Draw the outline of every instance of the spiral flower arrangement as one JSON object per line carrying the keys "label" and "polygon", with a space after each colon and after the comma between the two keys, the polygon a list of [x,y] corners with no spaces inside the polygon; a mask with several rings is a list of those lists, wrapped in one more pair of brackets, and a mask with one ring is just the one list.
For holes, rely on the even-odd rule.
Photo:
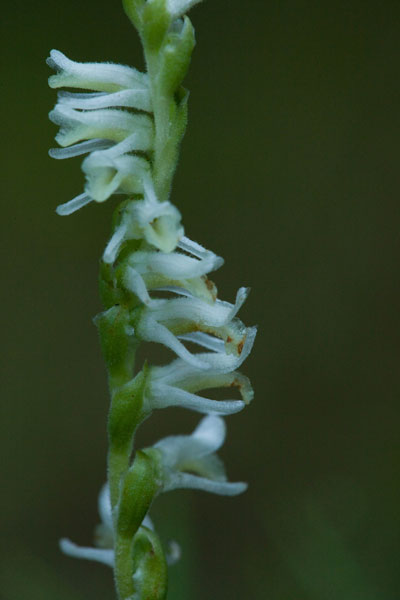
{"label": "spiral flower arrangement", "polygon": [[[117,593],[120,600],[162,600],[167,594],[167,562],[173,562],[178,552],[165,555],[148,513],[153,501],[160,493],[179,488],[190,488],[230,496],[244,492],[246,483],[228,483],[223,464],[216,453],[225,439],[225,423],[222,417],[238,412],[253,399],[250,381],[237,370],[250,353],[256,333],[255,327],[246,327],[236,315],[248,295],[248,288],[239,288],[234,304],[218,299],[216,286],[207,276],[223,264],[222,259],[184,235],[180,213],[170,201],[171,183],[187,118],[187,93],[181,84],[189,64],[194,42],[194,31],[186,12],[197,1],[185,0],[125,0],[124,8],[141,37],[147,68],[146,74],[122,65],[104,63],[77,63],[53,49],[47,62],[55,71],[48,81],[51,87],[84,90],[79,92],[61,91],[49,118],[61,128],[55,139],[61,147],[49,152],[57,160],[85,154],[82,166],[86,179],[84,192],[56,208],[59,215],[68,215],[92,202],[102,203],[118,193],[124,196],[115,211],[112,234],[101,258],[100,290],[104,311],[95,319],[108,372],[111,401],[108,425],[108,480],[99,495],[100,524],[96,533],[96,547],[81,547],[65,539],[61,541],[61,550],[72,556],[99,561],[114,568]],[[192,434],[169,436],[142,450],[133,448],[136,429],[153,411],[178,405],[205,415]],[[146,362],[138,372],[134,368],[136,351],[141,341],[163,344],[177,356],[168,365],[156,366]],[[237,388],[239,399],[216,400],[203,396],[205,391],[216,388]]]}

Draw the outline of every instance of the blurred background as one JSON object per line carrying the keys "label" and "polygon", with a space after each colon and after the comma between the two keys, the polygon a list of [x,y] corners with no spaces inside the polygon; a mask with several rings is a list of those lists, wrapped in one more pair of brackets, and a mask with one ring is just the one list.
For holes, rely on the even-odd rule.
{"label": "blurred background", "polygon": [[[231,480],[247,480],[249,492],[233,500],[186,491],[168,493],[156,502],[152,515],[164,541],[175,538],[182,547],[182,561],[170,569],[170,599],[361,600],[394,600],[399,598],[400,496],[399,460],[400,256],[400,2],[374,1],[210,0],[191,11],[198,41],[186,85],[191,90],[189,124],[171,198],[183,214],[187,234],[226,259],[226,265],[213,276],[223,299],[232,300],[239,285],[251,285],[252,293],[240,316],[248,324],[260,325],[255,349],[242,370],[251,377],[257,395],[251,407],[229,419],[224,457]],[[105,478],[107,394],[105,373],[92,317],[100,311],[97,287],[98,260],[108,238],[114,201],[89,207],[68,218],[57,217],[54,208],[82,191],[80,159],[56,162],[46,155],[57,129],[46,118],[57,97],[45,82],[50,72],[44,61],[51,47],[78,61],[113,61],[143,67],[138,38],[118,3],[104,0],[33,1],[4,3],[1,21],[3,130],[2,184],[3,268],[2,318],[3,358],[1,435],[2,477],[1,510],[2,519],[0,596],[6,600],[107,600],[115,598],[111,573],[105,566],[64,557],[57,548],[62,535],[89,546],[97,517],[97,494]],[[166,434],[190,432],[199,417],[172,409],[156,414],[139,432],[138,445],[150,444]]]}

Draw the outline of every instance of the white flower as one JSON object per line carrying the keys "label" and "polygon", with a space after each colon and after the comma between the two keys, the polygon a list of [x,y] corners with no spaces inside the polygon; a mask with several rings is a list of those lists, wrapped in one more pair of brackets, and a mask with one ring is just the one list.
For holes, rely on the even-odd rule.
{"label": "white flower", "polygon": [[[96,547],[81,547],[72,542],[68,539],[64,538],[60,540],[60,548],[65,554],[75,558],[80,558],[99,562],[114,567],[114,538],[113,523],[110,499],[108,484],[105,484],[101,489],[98,500],[98,511],[102,522],[96,528]],[[153,530],[153,524],[147,515],[141,524]]]}
{"label": "white flower", "polygon": [[183,435],[166,437],[155,444],[154,448],[161,452],[161,461],[163,472],[163,491],[167,491],[180,488],[198,489],[217,494],[231,496],[239,494],[247,489],[247,484],[242,482],[231,483],[227,481],[224,467],[216,452],[223,444],[226,432],[225,423],[220,417],[209,415],[203,419],[191,435]]}
{"label": "white flower", "polygon": [[[241,356],[248,334],[248,330],[239,319],[234,318],[247,296],[249,290],[245,288],[239,288],[234,304],[217,300],[212,304],[191,295],[169,299],[160,299],[154,300],[142,309],[136,325],[136,333],[143,340],[162,344],[168,347],[182,359],[195,367],[208,369],[209,365],[196,355],[190,352],[181,340],[195,341],[203,346],[204,339],[213,339],[194,335],[199,332],[208,334],[224,340],[226,351]],[[192,334],[190,338],[186,336]]]}
{"label": "white flower", "polygon": [[114,262],[122,245],[126,240],[135,239],[144,239],[150,244],[166,253],[173,252],[184,232],[180,222],[181,216],[178,210],[169,201],[159,202],[156,197],[150,177],[143,177],[143,189],[144,199],[131,201],[123,210],[121,221],[107,245],[103,255],[103,260],[107,263]]}
{"label": "white flower", "polygon": [[[214,284],[207,278],[206,274],[219,268],[223,263],[223,259],[183,236],[178,243],[178,251],[169,253],[149,251],[137,251],[130,256],[124,278],[124,282],[127,289],[136,295],[143,304],[149,305],[152,301],[148,291],[166,291],[186,295],[193,295],[209,302],[214,302],[216,298],[216,289]],[[192,253],[191,257],[182,251]]]}
{"label": "white flower", "polygon": [[[217,340],[207,335],[203,342],[219,346],[219,351],[199,354],[195,356],[208,368],[200,369],[181,359],[177,359],[168,365],[160,367],[151,367],[144,396],[145,404],[147,410],[178,406],[206,414],[211,413],[225,415],[233,414],[243,409],[253,398],[253,391],[249,379],[235,370],[245,360],[251,349],[255,335],[255,328],[250,331],[248,343],[241,356],[237,357],[225,353],[223,343],[219,345]],[[227,388],[237,387],[241,395],[242,400],[214,400],[198,395],[198,392],[222,387]]]}

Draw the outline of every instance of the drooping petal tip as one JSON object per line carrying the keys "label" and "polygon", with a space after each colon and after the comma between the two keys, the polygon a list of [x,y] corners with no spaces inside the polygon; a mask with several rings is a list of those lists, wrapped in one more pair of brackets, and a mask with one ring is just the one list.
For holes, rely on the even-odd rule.
{"label": "drooping petal tip", "polygon": [[71,557],[95,561],[113,567],[114,565],[114,551],[111,549],[104,549],[88,547],[82,547],[75,544],[68,539],[64,538],[59,541],[60,550],[65,554]]}
{"label": "drooping petal tip", "polygon": [[85,193],[82,193],[71,200],[63,204],[57,206],[56,213],[61,216],[66,216],[72,214],[92,201],[92,198]]}

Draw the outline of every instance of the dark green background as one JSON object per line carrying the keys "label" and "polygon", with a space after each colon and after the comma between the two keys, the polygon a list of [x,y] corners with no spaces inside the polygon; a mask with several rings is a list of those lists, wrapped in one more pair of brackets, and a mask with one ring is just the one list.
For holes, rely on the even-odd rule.
{"label": "dark green background", "polygon": [[[396,600],[400,589],[399,433],[400,168],[400,2],[357,2],[209,0],[191,12],[198,41],[187,82],[190,91],[190,121],[171,199],[182,212],[187,234],[226,258],[226,264],[215,276],[222,298],[232,300],[239,285],[250,285],[253,291],[241,315],[246,324],[260,324],[255,349],[242,370],[251,376],[256,392],[254,403],[242,413],[228,419],[229,433],[223,454],[232,480],[246,479],[251,484],[246,495],[232,499],[182,491],[163,496],[152,513],[164,540],[174,538],[183,546],[183,560],[171,570],[171,600]],[[118,2],[86,0],[7,2],[2,7],[2,243],[2,318],[3,376],[2,404],[1,597],[10,600],[104,600],[114,598],[111,574],[105,567],[61,556],[56,545],[60,536],[89,545],[97,519],[96,496],[105,476],[107,395],[105,375],[92,318],[100,309],[97,292],[98,259],[108,237],[113,204],[91,206],[70,217],[58,218],[53,209],[82,191],[80,159],[56,162],[46,155],[57,129],[46,118],[56,98],[45,82],[50,71],[43,61],[51,48],[58,48],[75,60],[107,60],[142,66],[139,43]],[[148,444],[167,434],[191,431],[198,418],[177,409],[160,412],[144,425],[137,442]]]}

